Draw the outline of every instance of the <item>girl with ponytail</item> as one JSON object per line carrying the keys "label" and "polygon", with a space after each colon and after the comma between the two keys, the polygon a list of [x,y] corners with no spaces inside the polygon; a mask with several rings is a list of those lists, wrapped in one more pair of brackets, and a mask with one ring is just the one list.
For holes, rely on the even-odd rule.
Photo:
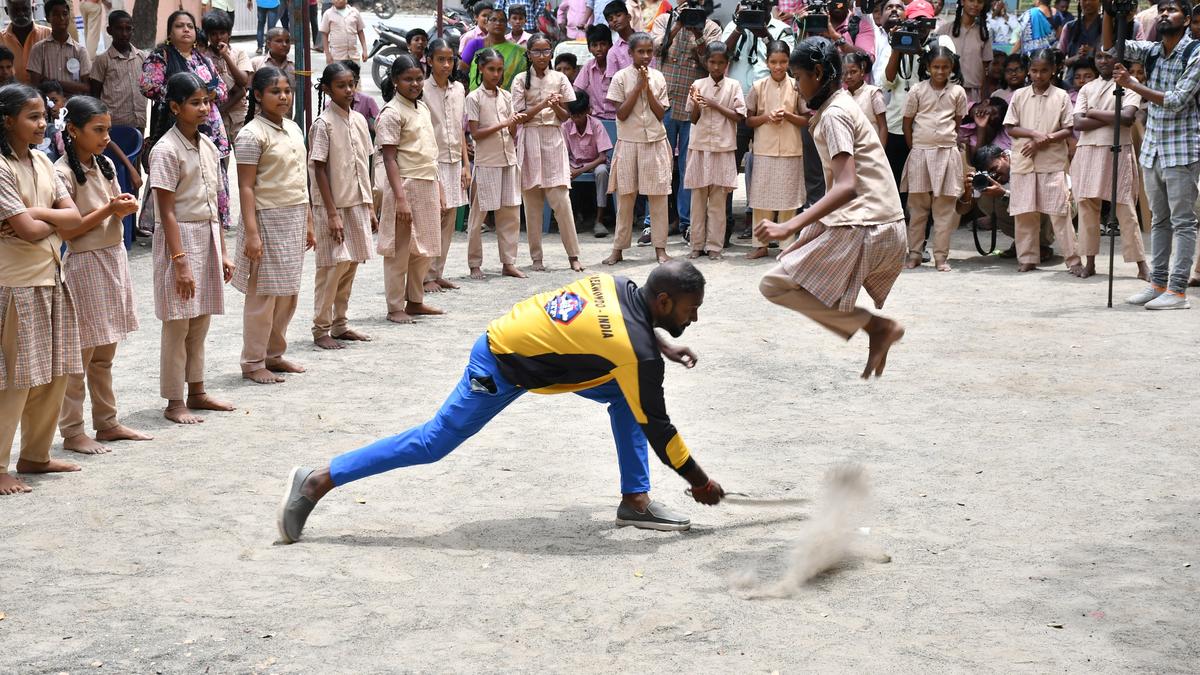
{"label": "girl with ponytail", "polygon": [[584,271],[579,259],[579,250],[569,193],[571,179],[569,159],[561,125],[570,117],[565,105],[575,100],[574,87],[564,74],[550,68],[551,42],[546,36],[535,32],[527,42],[530,58],[530,66],[524,77],[517,77],[512,86],[513,109],[525,117],[518,136],[518,141],[523,197],[530,253],[534,271],[545,271],[541,241],[544,204],[549,201],[559,226],[560,234],[572,271]]}
{"label": "girl with ponytail", "polygon": [[358,265],[372,258],[372,233],[376,228],[370,179],[372,147],[367,122],[363,115],[353,110],[355,83],[354,73],[344,63],[335,61],[326,66],[318,82],[322,100],[329,99],[309,130],[308,181],[312,188],[312,212],[315,241],[316,267],[312,334],[316,345],[324,349],[342,349],[341,340],[366,341],[369,337],[348,327],[346,314],[351,291]]}
{"label": "girl with ponytail", "polygon": [[[111,369],[118,343],[138,327],[121,219],[139,210],[136,196],[120,191],[111,162],[101,154],[108,147],[111,119],[107,106],[91,96],[75,96],[67,101],[63,139],[66,153],[55,163],[55,171],[75,203],[82,217],[79,228],[61,228],[60,233],[67,242],[68,254],[64,261],[64,276],[75,307],[79,327],[83,374],[70,374],[59,422],[64,448],[85,454],[101,454],[109,451],[99,441],[148,440],[152,437],[118,423]],[[85,432],[83,412],[85,375],[91,398],[95,440]]]}
{"label": "girl with ponytail", "polygon": [[22,83],[0,86],[0,351],[4,367],[0,369],[0,496],[31,492],[32,488],[8,473],[11,446],[19,425],[22,434],[21,453],[15,468],[20,473],[78,472],[78,465],[51,459],[50,448],[69,375],[81,373],[79,335],[70,291],[61,283],[60,232],[78,229],[82,219],[46,155],[32,148],[42,141],[46,126],[46,105],[38,91]]}
{"label": "girl with ponytail", "polygon": [[845,339],[862,329],[869,335],[869,354],[862,378],[882,375],[890,346],[903,337],[904,330],[898,322],[854,305],[861,289],[865,289],[880,309],[900,272],[905,246],[904,217],[895,183],[875,127],[847,92],[841,89],[841,55],[830,40],[812,36],[800,42],[792,53],[790,64],[798,91],[814,114],[809,123],[824,171],[827,188],[825,195],[800,214],[782,223],[765,220],[755,225],[755,235],[760,241],[781,240],[798,233],[798,239],[779,256],[780,263],[760,281],[760,291],[769,301],[801,313]]}
{"label": "girl with ponytail", "polygon": [[191,72],[180,72],[167,79],[164,96],[173,124],[150,151],[148,185],[155,197],[153,244],[155,315],[162,322],[160,370],[160,395],[168,401],[163,416],[177,424],[195,424],[205,421],[194,410],[232,411],[234,407],[207,394],[204,379],[205,342],[212,315],[224,314],[222,283],[231,280],[234,268],[225,251],[218,206],[225,188],[220,175],[219,151],[211,139],[200,131],[212,108],[205,82]]}

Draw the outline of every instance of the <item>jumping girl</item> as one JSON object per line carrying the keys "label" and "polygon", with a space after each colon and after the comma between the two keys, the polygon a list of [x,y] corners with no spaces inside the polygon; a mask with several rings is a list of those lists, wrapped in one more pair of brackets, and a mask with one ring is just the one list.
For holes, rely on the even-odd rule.
{"label": "jumping girl", "polygon": [[[800,99],[793,80],[788,74],[788,61],[791,49],[787,43],[775,39],[766,46],[766,63],[770,74],[753,84],[746,99],[747,115],[746,124],[754,130],[752,159],[753,169],[749,171],[748,202],[752,211],[753,223],[769,220],[780,222],[790,220],[806,200],[801,128],[808,123],[807,118],[800,115]],[[768,255],[768,242],[754,238],[752,251],[747,254],[748,259],[762,258]]]}
{"label": "jumping girl", "polygon": [[427,293],[458,289],[458,285],[444,278],[443,274],[453,236],[459,208],[466,205],[471,176],[467,161],[468,153],[465,133],[463,129],[464,109],[466,92],[463,84],[451,79],[456,67],[457,57],[454,50],[446,40],[438,38],[429,43],[427,58],[430,75],[424,82],[422,99],[430,112],[438,151],[437,169],[446,204],[441,220],[440,249],[432,261],[425,278],[424,288]]}

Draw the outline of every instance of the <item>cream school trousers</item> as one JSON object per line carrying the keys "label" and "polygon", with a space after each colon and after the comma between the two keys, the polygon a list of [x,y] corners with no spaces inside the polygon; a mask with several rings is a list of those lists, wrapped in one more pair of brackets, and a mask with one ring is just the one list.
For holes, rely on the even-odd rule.
{"label": "cream school trousers", "polygon": [[848,312],[827,306],[793,280],[780,264],[773,268],[761,279],[759,287],[761,293],[767,300],[800,313],[845,339],[849,338],[868,323],[873,315],[867,310],[857,307]]}
{"label": "cream school trousers", "polygon": [[[117,343],[82,349],[83,368],[86,374],[86,388],[91,400],[93,428],[98,432],[118,426],[116,403],[113,388],[111,367],[117,348]],[[67,375],[67,385],[58,425],[62,437],[66,439],[85,434],[83,410],[85,390],[85,374]]]}

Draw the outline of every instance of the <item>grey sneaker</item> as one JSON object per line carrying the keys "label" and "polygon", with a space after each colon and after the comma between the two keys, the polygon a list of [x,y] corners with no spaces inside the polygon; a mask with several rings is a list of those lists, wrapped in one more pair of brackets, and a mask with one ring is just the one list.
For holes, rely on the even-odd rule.
{"label": "grey sneaker", "polygon": [[598,220],[597,220],[593,227],[593,233],[594,237],[599,238],[603,238],[608,236],[609,232],[605,225]]}
{"label": "grey sneaker", "polygon": [[640,512],[622,502],[618,508],[616,522],[617,526],[633,526],[640,529],[648,529],[664,531],[682,531],[690,529],[690,520],[655,501],[651,501],[644,512]]}
{"label": "grey sneaker", "polygon": [[1159,310],[1190,309],[1190,303],[1185,294],[1168,291],[1151,300],[1144,305],[1145,309],[1150,310]]}
{"label": "grey sneaker", "polygon": [[285,490],[277,512],[277,527],[282,542],[288,544],[294,543],[299,540],[307,518],[315,506],[315,502],[301,494],[300,490],[306,480],[315,470],[310,468],[298,466],[293,468],[285,484]]}
{"label": "grey sneaker", "polygon": [[1159,289],[1153,285],[1149,285],[1140,292],[1131,296],[1126,300],[1127,304],[1142,306],[1153,300],[1163,294],[1164,290]]}

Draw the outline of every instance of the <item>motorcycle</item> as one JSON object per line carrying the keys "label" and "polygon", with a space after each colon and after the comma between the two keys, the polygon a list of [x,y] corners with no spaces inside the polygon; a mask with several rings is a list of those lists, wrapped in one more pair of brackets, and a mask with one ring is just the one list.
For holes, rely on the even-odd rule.
{"label": "motorcycle", "polygon": [[[378,35],[368,56],[372,78],[379,88],[389,76],[391,65],[397,55],[409,51],[405,36],[407,31],[396,25],[389,25],[381,22],[376,24]],[[467,12],[457,7],[445,7],[442,19],[443,28],[439,36],[434,25],[427,30],[428,35],[441,37],[449,42],[452,49],[458,51],[461,37],[471,26]]]}
{"label": "motorcycle", "polygon": [[368,6],[371,12],[381,19],[390,19],[395,13],[397,8],[395,0],[371,0]]}

